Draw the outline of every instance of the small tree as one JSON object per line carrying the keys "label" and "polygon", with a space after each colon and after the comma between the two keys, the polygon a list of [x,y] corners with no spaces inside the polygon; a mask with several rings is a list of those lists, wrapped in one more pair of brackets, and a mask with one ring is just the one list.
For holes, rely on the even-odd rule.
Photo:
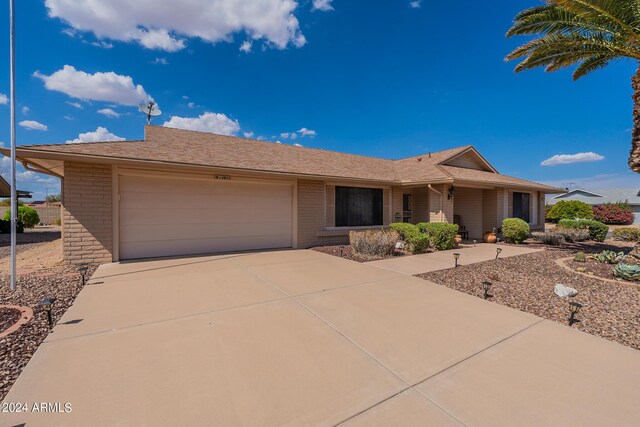
{"label": "small tree", "polygon": [[577,200],[565,200],[557,202],[548,212],[547,219],[548,219],[554,222],[564,219],[592,219],[594,215],[592,207],[588,204]]}
{"label": "small tree", "polygon": [[46,202],[51,203],[56,202],[60,202],[61,200],[61,194],[55,194],[53,195],[48,195],[46,198]]}

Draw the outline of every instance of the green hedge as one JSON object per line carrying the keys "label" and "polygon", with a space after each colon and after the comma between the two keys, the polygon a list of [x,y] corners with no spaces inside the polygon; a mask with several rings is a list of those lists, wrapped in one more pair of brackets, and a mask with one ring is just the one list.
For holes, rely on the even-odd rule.
{"label": "green hedge", "polygon": [[502,232],[503,236],[507,242],[516,244],[520,244],[529,237],[530,233],[530,228],[528,224],[523,220],[519,218],[507,218],[502,221]]}
{"label": "green hedge", "polygon": [[426,251],[430,245],[430,240],[428,236],[419,230],[418,226],[408,223],[390,223],[390,229],[399,233],[401,239],[409,244],[409,250],[413,253],[421,253]]}
{"label": "green hedge", "polygon": [[452,249],[455,245],[455,237],[459,231],[459,226],[455,224],[443,223],[430,223],[422,222],[417,224],[417,226],[420,231],[428,236],[434,248],[438,250],[447,250]]}
{"label": "green hedge", "polygon": [[[24,206],[18,206],[18,210],[17,215],[18,221],[23,224],[25,228],[32,228],[36,226],[40,221],[38,214],[36,210],[30,207]],[[4,221],[11,221],[11,211],[7,210],[4,215]]]}
{"label": "green hedge", "polygon": [[590,234],[590,239],[599,242],[603,242],[606,238],[608,233],[609,227],[601,222],[589,220],[577,220],[563,219],[558,222],[558,227],[565,228],[575,228],[588,229]]}
{"label": "green hedge", "polygon": [[562,200],[553,205],[545,217],[549,220],[555,222],[565,219],[592,219],[594,215],[592,206],[577,200]]}

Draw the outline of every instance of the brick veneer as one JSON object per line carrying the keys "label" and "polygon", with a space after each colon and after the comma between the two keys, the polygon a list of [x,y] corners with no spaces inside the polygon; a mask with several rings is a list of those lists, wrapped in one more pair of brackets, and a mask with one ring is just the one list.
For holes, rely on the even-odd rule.
{"label": "brick veneer", "polygon": [[110,165],[64,162],[63,205],[62,230],[63,244],[63,257],[65,262],[73,264],[86,263],[106,263],[112,261],[113,240],[112,233],[112,169]]}

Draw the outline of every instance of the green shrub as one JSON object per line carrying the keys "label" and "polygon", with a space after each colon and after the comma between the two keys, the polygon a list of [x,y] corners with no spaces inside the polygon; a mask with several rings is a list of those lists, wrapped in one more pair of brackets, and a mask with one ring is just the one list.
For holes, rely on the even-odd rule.
{"label": "green shrub", "polygon": [[553,206],[549,211],[546,218],[554,222],[564,219],[592,219],[594,215],[593,209],[589,204],[576,200],[562,200],[553,205]]}
{"label": "green shrub", "polygon": [[426,251],[430,245],[430,238],[419,229],[416,225],[408,223],[390,223],[390,228],[398,233],[401,239],[409,244],[408,250],[413,253],[421,253]]}
{"label": "green shrub", "polygon": [[614,267],[613,272],[615,276],[627,280],[633,280],[637,281],[640,280],[640,266],[637,265],[620,263]]}
{"label": "green shrub", "polygon": [[354,252],[365,256],[386,257],[393,255],[395,251],[396,244],[400,238],[399,233],[393,230],[365,230],[363,231],[349,231],[349,238],[350,244]]}
{"label": "green shrub", "polygon": [[606,225],[597,221],[587,220],[573,220],[563,219],[558,222],[558,227],[562,228],[571,229],[588,229],[590,234],[590,239],[595,241],[602,242],[605,240],[608,233],[609,227]]}
{"label": "green shrub", "polygon": [[531,232],[531,237],[538,242],[547,245],[555,246],[559,246],[565,243],[565,239],[562,235],[550,232]]}
{"label": "green shrub", "polygon": [[519,218],[505,218],[502,223],[502,233],[504,237],[507,242],[516,244],[520,244],[529,237],[530,233],[530,228],[528,224],[523,220]]}
{"label": "green shrub", "polygon": [[422,222],[417,224],[418,229],[429,237],[431,243],[436,250],[446,250],[453,249],[455,245],[455,238],[459,230],[459,226],[455,224],[443,223],[432,223]]}
{"label": "green shrub", "polygon": [[640,242],[640,229],[638,228],[627,227],[623,227],[617,229],[613,231],[613,238],[625,241]]}
{"label": "green shrub", "polygon": [[[22,223],[25,228],[32,228],[39,224],[40,220],[38,214],[36,210],[30,207],[24,206],[19,206],[17,215],[18,221]],[[11,220],[11,214],[10,210],[7,210],[4,215],[4,220]]]}
{"label": "green shrub", "polygon": [[601,263],[616,264],[623,260],[625,256],[624,252],[619,252],[617,253],[613,251],[609,250],[605,250],[595,255],[596,260]]}
{"label": "green shrub", "polygon": [[587,261],[586,256],[584,253],[585,252],[577,252],[574,258],[574,261],[583,263]]}

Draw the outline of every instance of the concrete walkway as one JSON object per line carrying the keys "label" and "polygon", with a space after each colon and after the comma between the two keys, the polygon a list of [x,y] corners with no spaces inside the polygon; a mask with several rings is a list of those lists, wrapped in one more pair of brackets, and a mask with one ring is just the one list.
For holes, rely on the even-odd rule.
{"label": "concrete walkway", "polygon": [[[387,426],[418,425],[451,426],[637,425],[640,414],[640,352],[594,336],[410,276],[311,251],[284,251],[103,265],[28,364],[4,402],[27,402],[29,413],[0,413],[0,426],[56,426],[246,426],[311,425]],[[70,404],[71,412],[32,413],[35,402]]]}
{"label": "concrete walkway", "polygon": [[459,248],[452,250],[434,252],[410,256],[397,257],[376,261],[366,263],[372,266],[405,274],[412,275],[447,269],[454,267],[454,253],[459,253],[460,257],[458,261],[458,265],[468,265],[485,261],[494,260],[496,256],[497,248],[503,249],[498,257],[504,258],[541,251],[541,249],[536,249],[525,246],[500,245],[480,243],[474,246],[472,245],[463,245]]}

